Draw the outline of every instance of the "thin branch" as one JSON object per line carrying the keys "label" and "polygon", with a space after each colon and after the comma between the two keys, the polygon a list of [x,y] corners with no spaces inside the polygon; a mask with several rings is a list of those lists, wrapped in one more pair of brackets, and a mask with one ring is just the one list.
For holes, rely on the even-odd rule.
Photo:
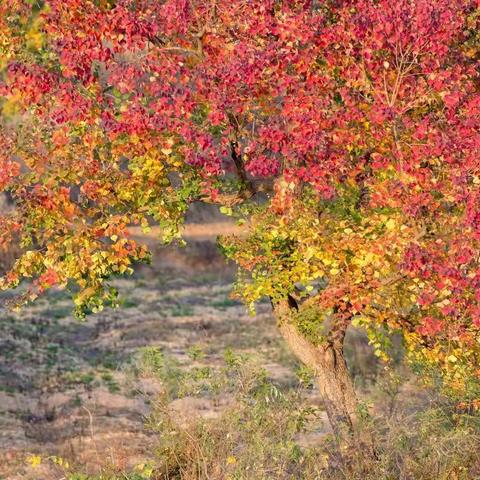
{"label": "thin branch", "polygon": [[257,193],[252,182],[248,178],[243,160],[238,150],[238,145],[236,141],[230,141],[231,151],[231,157],[234,163],[236,170],[238,176],[241,182],[242,186],[242,190],[248,192],[250,197]]}
{"label": "thin branch", "polygon": [[165,47],[160,49],[161,52],[174,53],[178,53],[188,55],[196,56],[200,58],[202,57],[202,53],[196,50],[188,49],[189,48],[177,47],[173,46],[171,47]]}

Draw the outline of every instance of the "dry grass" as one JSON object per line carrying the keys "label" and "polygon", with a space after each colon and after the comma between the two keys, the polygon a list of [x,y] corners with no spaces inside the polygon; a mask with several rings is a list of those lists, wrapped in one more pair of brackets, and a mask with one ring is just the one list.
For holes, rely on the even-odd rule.
{"label": "dry grass", "polygon": [[[227,283],[234,270],[224,268],[211,237],[235,231],[231,224],[215,224],[204,227],[186,226],[191,246],[187,249],[158,249],[158,265],[142,269],[135,278],[118,282],[125,296],[125,308],[118,312],[107,312],[79,326],[69,318],[71,304],[60,295],[31,307],[18,316],[0,318],[0,335],[9,348],[0,348],[0,369],[4,374],[3,409],[9,410],[0,438],[7,447],[0,454],[0,479],[7,462],[18,462],[10,468],[19,474],[4,479],[135,480],[479,480],[480,417],[456,414],[452,403],[431,392],[427,397],[418,385],[410,386],[401,375],[398,383],[382,377],[381,369],[358,331],[352,332],[347,352],[358,388],[369,395],[362,398],[375,403],[375,408],[365,408],[365,428],[376,437],[377,457],[373,458],[354,448],[347,452],[338,452],[315,393],[309,386],[308,375],[302,375],[303,383],[294,379],[295,364],[278,339],[268,305],[263,305],[255,320],[245,315],[244,308],[229,300]],[[144,345],[150,345],[133,371],[134,393],[124,380],[127,374],[119,365]],[[42,465],[25,473],[25,456],[35,451],[42,457]],[[53,420],[31,400],[39,396],[44,404],[58,406]],[[222,351],[230,344],[253,356],[249,359],[229,353],[222,359]],[[13,260],[15,251],[0,255],[0,268]],[[151,406],[146,431],[142,429],[141,415]],[[190,347],[199,343],[206,349],[206,358]],[[130,468],[140,449],[143,459],[136,468]],[[57,458],[48,455],[68,456],[73,468]],[[74,455],[68,452],[66,444],[79,446]],[[84,471],[97,472],[104,466],[104,473],[91,476]],[[258,364],[268,364],[268,375]]]}
{"label": "dry grass", "polygon": [[[377,446],[375,458],[353,445],[349,451],[339,452],[333,438],[320,428],[322,413],[308,403],[305,385],[282,387],[275,384],[255,362],[229,353],[224,367],[216,370],[206,369],[197,365],[186,372],[158,351],[149,349],[143,357],[142,373],[158,377],[164,387],[156,402],[148,423],[157,435],[157,443],[151,454],[152,462],[147,470],[128,473],[105,473],[96,480],[128,479],[133,480],[153,479],[158,480],[441,480],[474,480],[480,478],[480,460],[478,456],[480,441],[480,416],[457,416],[451,405],[439,396],[425,411],[408,415],[404,411],[392,416],[365,417],[363,428],[375,437]],[[214,404],[227,396],[229,404],[212,417],[193,416],[185,418],[172,404],[172,398],[202,396]],[[302,434],[317,431],[314,443],[307,446],[302,441]]]}
{"label": "dry grass", "polygon": [[[376,447],[375,458],[354,444],[349,450],[338,451],[335,440],[324,426],[325,415],[312,401],[309,379],[305,373],[295,383],[279,384],[262,368],[254,355],[238,355],[226,350],[223,361],[213,366],[204,363],[201,351],[191,350],[188,359],[178,360],[155,346],[142,350],[138,360],[132,367],[132,382],[143,382],[147,380],[158,387],[146,425],[155,438],[144,454],[151,459],[130,470],[118,463],[114,467],[106,468],[101,475],[91,476],[76,472],[80,467],[72,468],[58,463],[57,456],[46,460],[52,467],[49,472],[58,472],[58,478],[69,480],[362,480],[480,480],[480,459],[477,454],[480,443],[480,415],[458,415],[452,402],[431,391],[428,397],[418,396],[416,405],[409,404],[397,394],[394,409],[388,407],[392,399],[386,395],[384,384],[377,393],[377,400],[385,406],[373,415],[365,414],[362,432],[374,436]],[[415,392],[405,391],[403,395],[410,396]]]}

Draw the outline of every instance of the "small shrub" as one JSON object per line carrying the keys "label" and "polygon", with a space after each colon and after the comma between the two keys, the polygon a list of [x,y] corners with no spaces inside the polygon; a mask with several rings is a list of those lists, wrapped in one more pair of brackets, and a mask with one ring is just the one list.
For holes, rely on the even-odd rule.
{"label": "small shrub", "polygon": [[[214,367],[202,365],[205,356],[198,354],[198,347],[194,348],[187,363],[183,364],[153,346],[142,350],[134,369],[136,375],[153,377],[161,383],[161,392],[152,404],[152,410],[146,426],[156,434],[156,440],[151,452],[152,463],[147,469],[122,474],[105,473],[99,477],[65,476],[70,480],[300,480],[480,480],[480,461],[477,454],[480,441],[480,415],[472,409],[466,413],[458,408],[458,401],[436,396],[428,408],[406,415],[400,405],[394,410],[388,407],[398,394],[398,378],[393,372],[386,385],[379,385],[386,406],[383,416],[367,416],[364,426],[375,439],[376,449],[374,456],[355,445],[348,451],[339,452],[332,436],[322,429],[318,409],[309,404],[307,392],[311,387],[310,372],[300,368],[298,384],[283,387],[274,383],[254,359],[227,350],[220,365]],[[180,399],[185,402],[202,399],[202,411],[182,415],[177,405]],[[307,446],[299,440],[304,432],[311,432],[313,441]]]}
{"label": "small shrub", "polygon": [[[156,402],[148,424],[159,436],[155,456],[157,460],[156,479],[232,479],[255,478],[261,479],[298,478],[306,458],[296,441],[298,434],[318,424],[318,411],[307,403],[300,387],[288,390],[282,389],[270,380],[266,372],[251,359],[226,350],[222,366],[216,368],[195,366],[185,370],[172,367],[171,361],[158,351],[155,355],[150,348],[143,356],[147,372],[152,372],[152,363],[159,379],[165,383],[165,389]],[[177,398],[203,397],[212,409],[228,400],[228,406],[218,410],[213,418],[198,416],[188,419],[181,418],[172,406],[174,391]],[[174,381],[177,387],[171,388]]]}

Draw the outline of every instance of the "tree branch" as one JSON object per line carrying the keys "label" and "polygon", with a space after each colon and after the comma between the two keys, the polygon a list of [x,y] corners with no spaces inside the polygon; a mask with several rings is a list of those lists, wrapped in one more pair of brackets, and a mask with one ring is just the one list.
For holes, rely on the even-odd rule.
{"label": "tree branch", "polygon": [[230,141],[231,151],[231,157],[234,163],[236,170],[238,176],[241,182],[242,186],[242,190],[243,194],[248,193],[247,198],[249,198],[257,193],[252,182],[248,178],[247,174],[245,170],[245,166],[242,158],[238,151],[238,145],[236,141]]}

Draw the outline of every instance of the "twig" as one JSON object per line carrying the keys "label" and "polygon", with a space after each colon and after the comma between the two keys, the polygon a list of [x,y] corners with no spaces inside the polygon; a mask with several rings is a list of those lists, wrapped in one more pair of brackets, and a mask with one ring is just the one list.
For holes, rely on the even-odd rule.
{"label": "twig", "polygon": [[82,405],[82,409],[84,409],[87,413],[89,417],[89,422],[90,434],[91,438],[94,448],[96,457],[98,462],[100,463],[99,459],[99,455],[97,445],[95,440],[93,424],[93,416],[89,409],[87,407],[83,406]]}

